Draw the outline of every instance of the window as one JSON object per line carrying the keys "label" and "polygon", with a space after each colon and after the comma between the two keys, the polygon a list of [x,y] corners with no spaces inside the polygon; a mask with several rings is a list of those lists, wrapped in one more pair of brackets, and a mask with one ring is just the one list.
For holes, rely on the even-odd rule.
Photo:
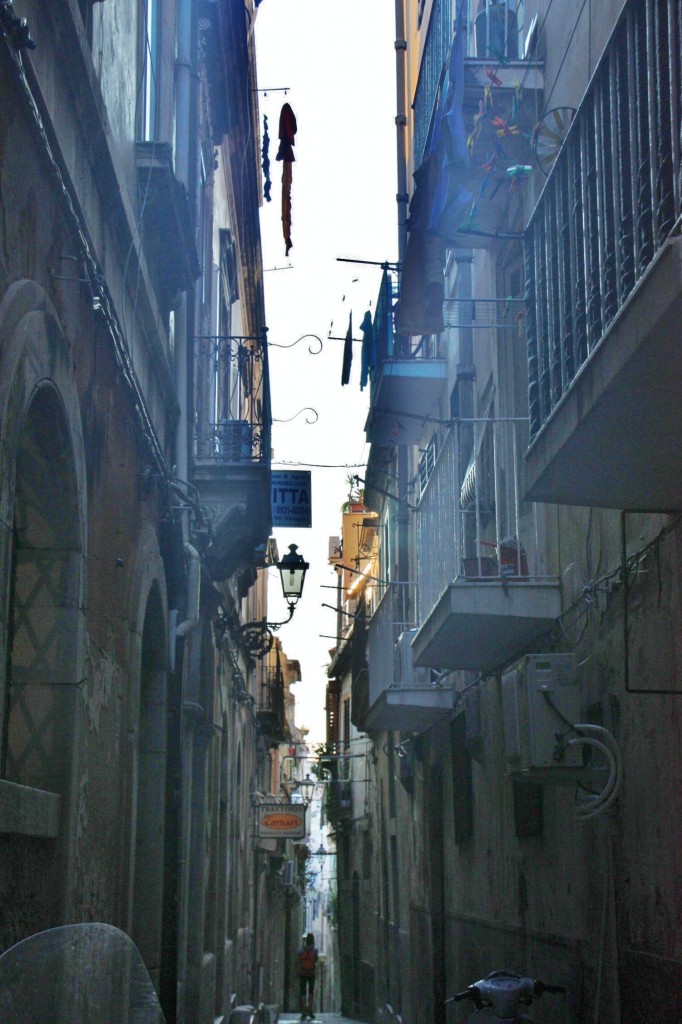
{"label": "window", "polygon": [[419,449],[419,456],[418,469],[420,496],[424,492],[426,485],[435,465],[438,448],[438,441],[437,434],[433,433],[431,438],[428,442],[425,449]]}
{"label": "window", "polygon": [[344,753],[348,753],[350,749],[351,729],[351,716],[350,697],[345,697],[343,701],[343,745]]}
{"label": "window", "polygon": [[64,795],[68,794],[78,686],[77,667],[71,653],[77,648],[80,560],[80,531],[76,476],[69,431],[59,396],[51,387],[39,387],[27,413],[17,450],[15,508],[10,595],[10,646],[7,670],[8,685],[2,725],[2,759],[0,775],[11,782]]}

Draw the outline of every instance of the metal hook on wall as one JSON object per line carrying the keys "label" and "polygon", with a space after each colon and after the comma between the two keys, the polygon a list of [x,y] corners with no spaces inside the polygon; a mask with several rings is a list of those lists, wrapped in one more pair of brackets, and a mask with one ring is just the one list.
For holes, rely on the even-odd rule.
{"label": "metal hook on wall", "polygon": [[279,418],[273,417],[273,422],[286,423],[291,422],[303,413],[312,413],[315,419],[311,419],[306,415],[306,423],[310,425],[314,424],[319,419],[319,415],[315,409],[311,407],[303,407],[294,415],[288,418]]}
{"label": "metal hook on wall", "polygon": [[317,334],[307,333],[298,338],[293,342],[289,344],[279,344],[268,341],[269,347],[275,347],[285,349],[292,348],[302,340],[306,338],[314,338],[319,344],[319,349],[313,349],[310,345],[308,350],[310,354],[317,355],[323,350],[323,341]]}

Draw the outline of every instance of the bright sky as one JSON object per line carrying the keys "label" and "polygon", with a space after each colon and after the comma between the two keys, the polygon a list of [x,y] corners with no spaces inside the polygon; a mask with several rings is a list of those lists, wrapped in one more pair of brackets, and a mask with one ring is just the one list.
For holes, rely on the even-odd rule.
{"label": "bright sky", "polygon": [[[312,469],[312,529],[275,530],[280,556],[295,542],[310,565],[304,593],[292,620],[280,633],[288,657],[300,660],[303,680],[296,687],[297,725],[309,727],[313,743],[325,737],[324,703],[327,665],[336,630],[336,616],[321,604],[334,604],[336,575],[328,563],[328,538],[340,534],[342,503],[347,499],[347,474],[363,473],[367,450],[364,431],[369,389],[360,392],[360,345],[355,343],[350,385],[341,387],[343,341],[327,340],[328,334],[345,336],[352,307],[355,338],[365,309],[375,307],[381,269],[337,261],[337,256],[378,261],[397,259],[394,0],[264,0],[256,17],[259,88],[271,90],[287,88],[289,92],[259,92],[261,115],[269,118],[272,202],[264,204],[261,217],[268,334],[271,344],[288,344],[305,334],[316,334],[325,342],[319,355],[308,353],[320,345],[309,337],[288,351],[272,347],[270,364],[274,419],[287,420],[308,405],[320,417],[310,426],[315,414],[305,412],[291,422],[273,424],[273,469]],[[284,102],[290,103],[297,120],[292,197],[292,250],[286,258],[281,226],[281,163],[277,162],[279,113]],[[270,570],[269,616],[276,621],[287,617],[277,571]]]}

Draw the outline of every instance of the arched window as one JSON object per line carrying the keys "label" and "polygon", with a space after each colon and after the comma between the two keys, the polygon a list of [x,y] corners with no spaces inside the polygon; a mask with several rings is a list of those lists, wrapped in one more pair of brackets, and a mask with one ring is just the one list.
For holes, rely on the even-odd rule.
{"label": "arched window", "polygon": [[3,716],[2,777],[10,782],[67,795],[70,777],[77,689],[81,567],[79,508],[73,453],[66,419],[59,395],[48,385],[38,388],[28,410],[17,449],[9,614],[9,650],[6,696]]}

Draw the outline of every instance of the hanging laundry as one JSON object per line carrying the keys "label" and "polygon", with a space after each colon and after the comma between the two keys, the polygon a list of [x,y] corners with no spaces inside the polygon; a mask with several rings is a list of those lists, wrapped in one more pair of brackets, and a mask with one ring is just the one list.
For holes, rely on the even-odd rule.
{"label": "hanging laundry", "polygon": [[270,164],[269,153],[270,139],[268,131],[268,117],[264,114],[263,140],[262,147],[262,167],[264,178],[264,197],[267,202],[271,202],[271,191]]}
{"label": "hanging laundry", "polygon": [[413,175],[415,185],[409,208],[409,233],[405,252],[396,327],[396,334],[403,336],[438,333],[443,330],[443,318],[445,241],[429,231],[429,217],[440,169],[432,153],[422,163]]}
{"label": "hanging laundry", "polygon": [[279,124],[279,135],[280,143],[276,159],[283,162],[282,185],[282,216],[283,234],[285,242],[285,254],[288,256],[293,244],[291,237],[291,191],[293,172],[293,163],[295,159],[293,149],[297,127],[295,115],[290,105],[286,102],[281,108]]}
{"label": "hanging laundry", "polygon": [[348,384],[350,380],[350,375],[352,360],[352,344],[353,340],[352,335],[352,310],[349,317],[349,324],[344,344],[342,370],[341,381],[342,386]]}
{"label": "hanging laundry", "polygon": [[360,384],[361,391],[366,386],[376,366],[376,346],[375,341],[374,328],[370,311],[366,310],[361,326],[361,331],[363,332],[362,347],[361,377]]}
{"label": "hanging laundry", "polygon": [[439,164],[440,172],[436,186],[429,221],[429,231],[447,240],[456,235],[473,196],[466,188],[459,184],[461,172],[469,164],[469,148],[465,126],[463,106],[464,98],[464,61],[466,45],[466,23],[463,17],[463,4],[460,0],[455,25],[455,33],[451,48],[448,71],[448,86],[440,105],[439,120],[430,151]]}

